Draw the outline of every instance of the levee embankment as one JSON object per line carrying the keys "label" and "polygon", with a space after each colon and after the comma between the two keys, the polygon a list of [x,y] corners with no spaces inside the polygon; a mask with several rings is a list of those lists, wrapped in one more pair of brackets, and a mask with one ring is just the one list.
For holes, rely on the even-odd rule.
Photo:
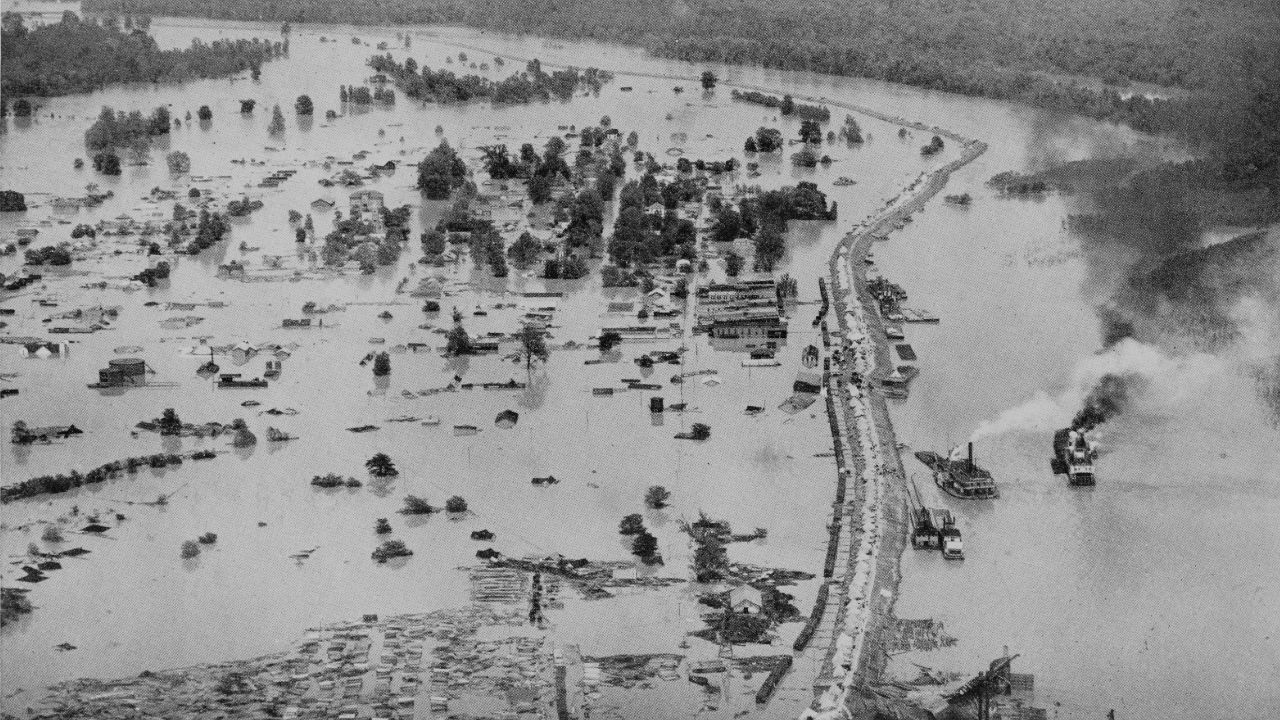
{"label": "levee embankment", "polygon": [[[815,681],[815,702],[804,718],[835,718],[844,714],[853,688],[879,679],[887,659],[884,643],[900,578],[899,565],[907,534],[906,479],[880,381],[893,370],[889,347],[877,306],[867,291],[864,261],[875,236],[884,237],[910,215],[923,209],[926,203],[944,187],[950,175],[983,153],[987,146],[981,142],[961,139],[965,145],[959,158],[917,179],[904,192],[888,201],[882,210],[849,232],[833,252],[829,268],[834,310],[842,340],[838,363],[833,363],[827,391],[834,392],[835,422],[845,434],[843,445],[853,457],[847,480],[853,485],[846,521],[850,525],[848,565],[832,595],[837,607],[823,671]],[[956,140],[958,136],[935,129],[938,133]]]}

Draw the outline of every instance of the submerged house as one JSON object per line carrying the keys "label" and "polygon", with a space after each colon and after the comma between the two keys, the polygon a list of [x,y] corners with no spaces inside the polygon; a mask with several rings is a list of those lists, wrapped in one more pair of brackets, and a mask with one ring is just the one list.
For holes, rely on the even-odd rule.
{"label": "submerged house", "polygon": [[798,393],[811,393],[815,394],[820,393],[823,385],[823,378],[822,373],[814,371],[799,371],[793,384],[793,392]]}
{"label": "submerged house", "polygon": [[729,609],[736,614],[747,614],[758,615],[763,613],[764,609],[763,595],[759,590],[748,585],[744,585],[732,589],[729,594]]}
{"label": "submerged house", "polygon": [[154,372],[146,365],[145,361],[139,358],[120,358],[108,360],[108,367],[98,370],[98,382],[88,386],[92,388],[113,388],[146,386],[147,382],[147,374]]}
{"label": "submerged house", "polygon": [[368,189],[363,189],[352,193],[349,199],[349,207],[351,214],[369,215],[380,217],[381,211],[384,206],[384,197],[382,193],[376,190]]}
{"label": "submerged house", "polygon": [[20,348],[20,355],[24,358],[45,359],[53,357],[64,357],[68,354],[69,347],[67,343],[42,342],[23,344]]}

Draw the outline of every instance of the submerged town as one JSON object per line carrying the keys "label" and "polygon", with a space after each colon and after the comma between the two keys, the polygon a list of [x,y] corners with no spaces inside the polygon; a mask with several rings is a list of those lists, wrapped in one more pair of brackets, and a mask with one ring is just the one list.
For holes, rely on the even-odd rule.
{"label": "submerged town", "polygon": [[[0,406],[8,436],[0,464],[1,707],[16,718],[986,718],[1148,717],[1149,699],[1097,688],[1052,639],[1092,611],[1095,568],[1117,562],[1085,536],[1141,505],[1125,469],[1137,462],[1116,436],[1147,390],[1184,369],[1127,333],[1064,360],[1063,344],[1087,342],[1092,329],[1060,331],[1057,344],[1002,333],[999,316],[1036,326],[1038,294],[1081,308],[1076,237],[1089,217],[1070,213],[1071,180],[1036,169],[1004,148],[1008,135],[913,112],[892,98],[671,61],[620,63],[609,51],[445,28],[185,21],[76,14],[48,2],[5,18],[5,42],[48,53],[67,37],[141,43],[155,80],[115,87],[33,72],[6,84],[0,228]],[[1275,451],[1264,442],[1222,451],[1223,474],[1249,475]],[[1022,308],[995,310],[989,301],[1011,266],[1030,276]],[[1022,342],[1061,378],[1017,383]],[[997,213],[1017,215],[1025,237],[1006,242]],[[1229,240],[1259,259],[1267,231]],[[983,254],[996,279],[956,275]],[[1015,602],[1006,587],[1024,581],[1040,590]],[[1268,431],[1262,406],[1241,441]],[[988,391],[990,406],[957,398]]]}

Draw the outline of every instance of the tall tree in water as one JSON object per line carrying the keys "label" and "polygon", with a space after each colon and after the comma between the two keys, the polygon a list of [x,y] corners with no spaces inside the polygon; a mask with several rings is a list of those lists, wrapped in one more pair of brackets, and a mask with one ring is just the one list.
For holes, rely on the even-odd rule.
{"label": "tall tree in water", "polygon": [[549,358],[549,350],[546,343],[544,331],[539,327],[530,323],[522,326],[518,336],[521,346],[519,353],[526,366],[527,376],[531,376],[532,368],[536,362],[546,362]]}
{"label": "tall tree in water", "polygon": [[270,135],[280,135],[284,133],[285,129],[285,122],[282,110],[277,103],[273,108],[271,121],[268,130]]}

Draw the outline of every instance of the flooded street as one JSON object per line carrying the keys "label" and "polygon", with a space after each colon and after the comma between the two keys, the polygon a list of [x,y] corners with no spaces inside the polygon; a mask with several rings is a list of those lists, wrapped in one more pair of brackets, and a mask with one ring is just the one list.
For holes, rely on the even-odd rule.
{"label": "flooded street", "polygon": [[[156,452],[221,451],[216,459],[127,475],[82,490],[1,505],[0,553],[10,561],[39,540],[43,523],[72,513],[126,516],[102,537],[72,535],[60,546],[91,549],[30,590],[35,610],[0,633],[0,681],[5,711],[19,713],[46,685],[77,677],[110,677],[285,651],[310,628],[377,614],[426,613],[471,603],[474,551],[491,546],[508,556],[633,560],[618,520],[642,512],[666,564],[640,573],[688,580],[693,547],[676,523],[705,511],[741,532],[766,527],[768,538],[729,546],[732,561],[818,574],[786,589],[806,615],[820,586],[835,472],[823,403],[791,416],[775,408],[789,395],[804,347],[822,338],[810,325],[826,264],[839,237],[922,174],[956,159],[957,148],[921,158],[925,132],[899,139],[897,125],[858,115],[867,144],[823,146],[836,163],[806,171],[781,158],[761,159],[761,178],[732,180],[772,188],[810,180],[840,206],[838,222],[792,222],[779,271],[799,279],[799,299],[777,367],[742,367],[746,357],[687,332],[665,341],[625,343],[620,363],[583,364],[599,354],[584,345],[604,327],[633,324],[636,316],[605,312],[608,301],[638,301],[638,288],[602,288],[599,271],[574,282],[511,274],[504,284],[465,262],[439,269],[419,264],[418,236],[448,207],[418,194],[414,163],[445,137],[472,166],[483,144],[541,145],[561,126],[595,124],[604,114],[661,162],[672,145],[692,159],[743,159],[742,141],[777,113],[729,99],[733,84],[865,106],[983,140],[991,149],[951,177],[945,192],[975,196],[965,209],[934,200],[914,222],[873,248],[875,268],[943,321],[907,328],[922,373],[891,413],[906,468],[930,503],[952,508],[966,537],[964,562],[906,549],[896,614],[943,621],[956,646],[894,657],[891,673],[910,680],[917,664],[971,675],[1009,646],[1051,717],[1253,718],[1280,715],[1280,538],[1273,525],[1280,512],[1280,433],[1241,356],[1191,359],[1194,382],[1159,388],[1105,428],[1097,488],[1072,488],[1049,472],[1051,427],[987,438],[976,449],[1002,489],[998,501],[966,502],[941,495],[911,450],[949,450],[987,420],[1037,394],[1069,394],[1075,373],[1101,347],[1094,307],[1110,290],[1063,227],[1073,199],[1005,200],[983,186],[987,177],[1138,140],[1131,131],[1012,105],[845,78],[722,66],[715,94],[697,92],[698,66],[649,58],[633,48],[503,37],[466,29],[412,28],[412,49],[399,49],[395,28],[295,27],[288,57],[263,66],[261,82],[210,80],[45,99],[37,119],[6,118],[0,146],[3,183],[42,207],[0,215],[5,243],[19,227],[40,227],[34,247],[63,240],[73,225],[122,215],[164,221],[173,205],[144,201],[152,187],[263,199],[265,208],[234,223],[228,240],[196,257],[177,256],[167,288],[116,289],[150,263],[131,237],[100,237],[91,258],[45,272],[45,283],[3,300],[9,336],[45,336],[44,317],[80,306],[121,306],[111,330],[73,336],[65,357],[22,359],[17,345],[0,345],[0,368],[22,392],[0,403],[3,424],[78,425],[86,434],[45,446],[0,446],[3,484]],[[338,102],[338,86],[363,84],[377,43],[386,41],[393,56],[437,68],[464,50],[475,60],[507,59],[483,75],[504,78],[535,56],[545,65],[595,66],[618,74],[595,96],[524,106],[398,104],[321,120]],[[714,659],[718,646],[684,635],[702,626],[695,588],[683,582],[659,589],[617,588],[615,599],[585,600],[567,587],[546,613],[556,644],[577,644],[584,656],[663,652]],[[319,273],[287,223],[288,209],[313,214],[318,238],[332,228],[332,212],[310,206],[325,197],[346,213],[349,189],[320,187],[326,155],[344,161],[364,150],[355,167],[395,160],[404,166],[366,185],[385,194],[387,206],[414,205],[407,253],[372,275]],[[184,125],[153,145],[148,163],[113,178],[71,167],[101,106],[148,112],[163,103]],[[472,336],[514,330],[537,292],[557,292],[550,362],[532,373],[499,355],[444,359],[442,333],[455,306]],[[290,349],[281,377],[264,390],[220,390],[195,374],[210,345],[275,343]],[[172,407],[188,423],[245,421],[261,442],[234,450],[227,439],[165,438],[131,429]],[[162,47],[184,47],[194,38],[278,37],[278,25],[157,18],[151,30]],[[653,718],[692,716],[704,691],[684,681],[602,699],[619,718],[642,701]],[[757,709],[758,678],[723,689],[713,717],[797,717],[812,696],[787,690]],[[111,394],[85,388],[111,359],[141,357],[164,385]],[[462,517],[397,515],[405,495],[467,498],[472,512]],[[386,517],[415,556],[382,566],[371,561],[374,519]],[[457,374],[472,382],[531,381],[527,389],[451,392],[408,399],[401,392],[443,387]],[[100,207],[67,214],[47,206],[53,196],[81,194],[90,181],[115,195]],[[446,284],[438,315],[396,288],[435,274]],[[318,328],[282,328],[308,302],[344,305]],[[378,451],[392,456],[401,474],[388,484],[368,482],[364,461]],[[636,367],[634,355],[688,345],[683,366]],[[786,623],[773,647],[755,645],[741,654],[787,654],[801,624]],[[164,154],[184,150],[204,182],[166,172]],[[309,479],[330,472],[365,480],[364,488],[320,490]],[[269,352],[244,361],[218,355],[224,370],[260,377]],[[180,559],[179,545],[207,531],[219,540],[195,559]],[[655,483],[672,491],[671,507],[646,511],[641,497]],[[376,380],[361,358],[390,349],[392,374]],[[720,384],[670,383],[673,373],[715,369]],[[686,403],[696,412],[650,415],[650,397]],[[696,420],[714,428],[707,443],[672,439]],[[639,376],[662,390],[591,394]],[[295,118],[293,100],[305,92],[316,101],[314,121]],[[267,134],[272,105],[280,104],[288,122],[283,138]],[[256,182],[277,168],[298,172],[276,190]],[[233,259],[246,263],[247,282],[215,272]],[[514,429],[497,428],[493,418],[507,408],[521,414]],[[289,443],[265,442],[268,425],[299,436]],[[184,119],[203,104],[214,110],[210,124]],[[0,258],[3,273],[19,269],[22,254]],[[438,416],[438,427],[389,418]],[[258,100],[252,116],[238,113],[240,98]],[[497,534],[489,544],[468,539],[481,528]],[[478,435],[454,436],[459,424],[477,425]],[[536,487],[529,480],[551,474],[559,484]],[[793,138],[799,120],[775,123]],[[847,112],[832,103],[832,128]],[[179,330],[172,319],[203,318]],[[165,506],[142,504],[172,493]]]}

